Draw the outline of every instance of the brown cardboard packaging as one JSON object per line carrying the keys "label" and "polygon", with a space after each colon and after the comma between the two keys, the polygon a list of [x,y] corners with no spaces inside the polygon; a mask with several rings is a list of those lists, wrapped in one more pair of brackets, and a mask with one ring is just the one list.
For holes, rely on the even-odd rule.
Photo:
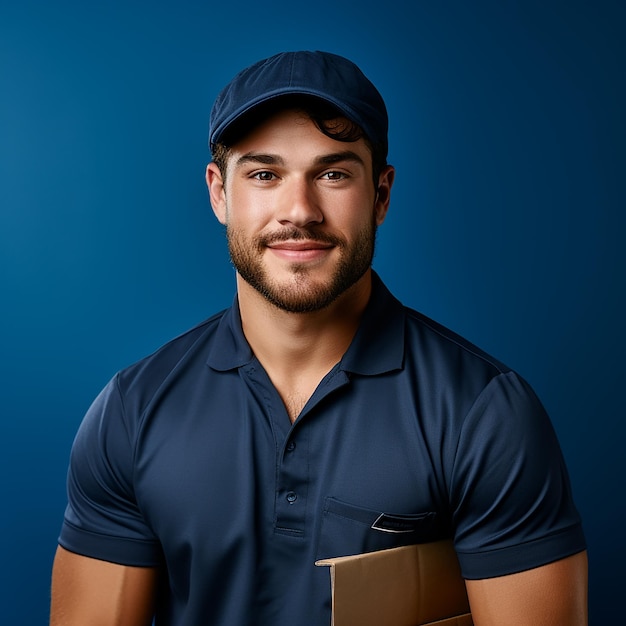
{"label": "brown cardboard packaging", "polygon": [[439,541],[362,554],[326,559],[315,562],[320,566],[329,566],[332,592],[332,626],[473,626],[464,581],[461,576],[458,561],[451,541]]}

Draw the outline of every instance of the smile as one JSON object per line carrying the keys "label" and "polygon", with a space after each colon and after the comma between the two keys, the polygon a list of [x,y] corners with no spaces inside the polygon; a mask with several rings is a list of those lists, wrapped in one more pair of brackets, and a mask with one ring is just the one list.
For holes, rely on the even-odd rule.
{"label": "smile", "polygon": [[303,262],[308,261],[318,260],[325,256],[334,246],[328,243],[308,240],[299,240],[297,241],[289,241],[275,242],[267,246],[275,255],[286,260]]}

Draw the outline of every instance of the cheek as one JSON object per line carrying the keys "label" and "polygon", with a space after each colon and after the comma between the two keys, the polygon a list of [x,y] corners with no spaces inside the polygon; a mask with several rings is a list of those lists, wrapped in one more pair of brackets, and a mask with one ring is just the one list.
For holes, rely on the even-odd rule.
{"label": "cheek", "polygon": [[335,201],[333,210],[327,212],[327,223],[334,225],[338,228],[347,230],[360,231],[365,227],[377,222],[378,217],[376,211],[375,201],[373,196],[365,196],[361,194],[347,194],[340,199]]}
{"label": "cheek", "polygon": [[227,223],[233,223],[235,222],[241,225],[259,226],[269,219],[272,205],[271,194],[266,193],[262,194],[243,189],[232,189],[226,195],[226,207]]}

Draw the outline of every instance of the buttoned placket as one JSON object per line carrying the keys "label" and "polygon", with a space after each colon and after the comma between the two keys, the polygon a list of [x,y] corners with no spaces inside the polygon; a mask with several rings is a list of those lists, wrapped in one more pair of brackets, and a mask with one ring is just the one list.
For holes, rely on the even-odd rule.
{"label": "buttoned placket", "polygon": [[275,533],[293,536],[303,536],[306,531],[306,521],[310,480],[310,462],[309,458],[310,430],[307,420],[314,419],[314,409],[321,399],[339,387],[349,383],[348,375],[336,367],[323,379],[296,421],[292,424],[282,400],[259,362],[244,368],[245,373],[251,378],[258,389],[262,385],[264,408],[270,420],[275,442],[276,454],[275,521],[274,529]]}

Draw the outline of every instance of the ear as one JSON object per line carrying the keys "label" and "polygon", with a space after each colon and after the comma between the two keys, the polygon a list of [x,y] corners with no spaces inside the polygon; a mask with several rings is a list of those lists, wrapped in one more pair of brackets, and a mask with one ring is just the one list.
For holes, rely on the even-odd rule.
{"label": "ear", "polygon": [[210,162],[206,169],[206,179],[211,205],[214,213],[219,222],[224,225],[226,224],[226,202],[224,184],[221,172],[215,162]]}
{"label": "ear", "polygon": [[377,226],[380,226],[384,221],[389,207],[391,188],[393,184],[395,176],[395,168],[389,165],[384,168],[379,177],[378,185],[374,210],[375,210],[376,222]]}

